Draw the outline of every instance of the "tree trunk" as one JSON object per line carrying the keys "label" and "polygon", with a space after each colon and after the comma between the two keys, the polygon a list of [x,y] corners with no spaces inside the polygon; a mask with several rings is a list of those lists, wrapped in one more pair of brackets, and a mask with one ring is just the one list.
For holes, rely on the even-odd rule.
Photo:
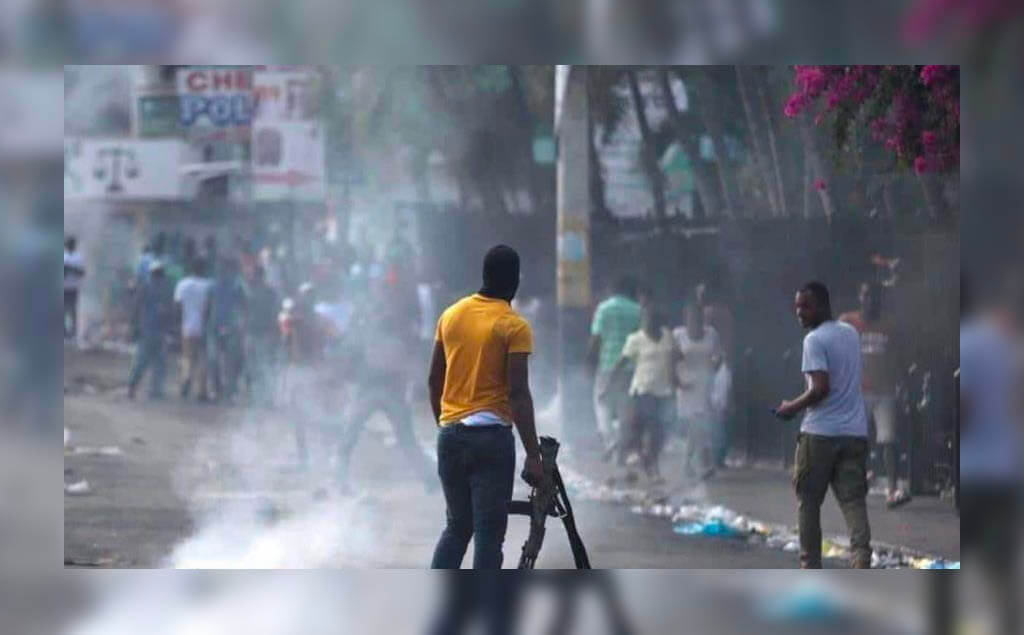
{"label": "tree trunk", "polygon": [[636,113],[642,140],[641,153],[641,159],[651,190],[654,201],[654,215],[656,219],[662,219],[666,217],[665,204],[665,181],[656,156],[652,136],[646,116],[644,99],[640,91],[638,79],[635,70],[628,70],[627,77],[634,107]]}
{"label": "tree trunk", "polygon": [[699,113],[712,140],[714,147],[714,160],[724,206],[722,211],[724,215],[731,218],[735,213],[734,199],[727,178],[728,174],[724,159],[725,147],[723,130],[724,126],[721,120],[721,111],[713,89],[709,81],[705,80],[700,82],[702,98],[705,104],[694,108]]}
{"label": "tree trunk", "polygon": [[810,159],[805,147],[803,155],[803,215],[804,219],[810,219],[810,196],[813,180],[811,173]]}
{"label": "tree trunk", "polygon": [[892,219],[896,216],[893,198],[893,188],[894,178],[890,175],[883,175],[882,196],[887,218]]}
{"label": "tree trunk", "polygon": [[930,217],[940,222],[945,222],[949,220],[950,215],[942,191],[942,185],[937,175],[933,174],[922,174],[918,173],[917,177],[922,189],[923,196],[929,212]]}
{"label": "tree trunk", "polygon": [[[594,137],[595,132],[594,125],[593,109],[588,108],[587,112],[588,120],[588,157],[590,180],[590,193],[593,218],[601,221],[610,222],[615,218],[607,207],[605,196],[605,185],[603,172]],[[588,84],[588,98],[592,99],[592,95]]]}
{"label": "tree trunk", "polygon": [[[538,171],[533,158],[532,135],[530,135],[527,142],[523,143],[520,150],[525,172],[526,190],[533,211],[539,211],[553,207],[540,180],[542,176]],[[509,66],[508,70],[516,100],[520,123],[527,130],[533,130],[533,116],[528,105],[526,93],[520,73],[521,69],[517,66]]]}
{"label": "tree trunk", "polygon": [[829,223],[834,218],[835,209],[828,189],[831,185],[831,175],[826,166],[817,145],[812,128],[805,114],[798,117],[798,124],[805,151],[813,177],[823,182],[825,186],[818,188],[816,182],[813,186],[817,191],[822,204],[823,211]]}
{"label": "tree trunk", "polygon": [[769,169],[761,143],[759,128],[749,96],[740,66],[735,66],[738,90],[742,102],[749,129],[751,144],[753,151],[757,172],[761,178],[768,201],[772,217],[780,216],[779,207],[769,173]]}
{"label": "tree trunk", "polygon": [[686,119],[679,111],[672,92],[667,73],[659,70],[659,77],[664,99],[666,103],[676,140],[680,145],[689,158],[695,187],[706,216],[716,216],[722,208],[714,187],[707,175],[701,168],[701,161],[699,143],[697,139],[697,132],[692,125],[688,125]]}
{"label": "tree trunk", "polygon": [[789,216],[789,211],[787,206],[777,147],[774,120],[769,109],[769,101],[767,97],[767,90],[763,77],[759,80],[755,79],[762,107],[769,144],[777,190],[777,200],[780,211],[785,216]]}

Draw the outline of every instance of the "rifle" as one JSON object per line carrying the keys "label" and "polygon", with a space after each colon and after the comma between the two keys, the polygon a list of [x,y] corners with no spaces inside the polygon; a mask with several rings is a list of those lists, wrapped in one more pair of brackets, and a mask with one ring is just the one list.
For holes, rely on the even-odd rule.
{"label": "rifle", "polygon": [[518,569],[534,569],[546,533],[545,524],[548,516],[561,519],[566,530],[577,569],[591,569],[588,555],[577,529],[571,505],[556,463],[559,444],[553,437],[540,437],[540,447],[543,469],[543,481],[532,489],[529,501],[514,501],[510,503],[509,513],[528,516],[531,520],[530,533],[523,546]]}

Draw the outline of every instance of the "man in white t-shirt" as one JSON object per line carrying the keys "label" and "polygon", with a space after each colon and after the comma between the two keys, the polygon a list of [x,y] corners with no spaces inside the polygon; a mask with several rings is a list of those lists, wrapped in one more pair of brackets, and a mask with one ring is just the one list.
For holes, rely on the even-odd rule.
{"label": "man in white t-shirt", "polygon": [[799,504],[800,559],[801,568],[822,568],[820,509],[830,484],[843,513],[850,532],[852,568],[871,568],[870,530],[866,506],[867,484],[868,428],[861,388],[861,356],[859,336],[853,326],[833,320],[828,290],[821,282],[809,282],[795,294],[795,311],[801,326],[809,330],[803,345],[802,370],[806,379],[807,390],[793,400],[782,401],[775,411],[780,418],[787,420],[806,410],[800,430],[794,469],[794,483]]}
{"label": "man in white t-shirt", "polygon": [[74,338],[77,334],[77,310],[79,291],[82,279],[85,275],[85,270],[83,260],[76,248],[76,240],[73,236],[65,240],[64,261],[64,338]]}
{"label": "man in white t-shirt", "polygon": [[180,311],[182,344],[180,395],[186,399],[194,385],[196,389],[197,400],[208,401],[206,373],[206,349],[205,328],[208,314],[210,282],[205,278],[201,261],[189,263],[189,274],[179,281],[174,292],[174,299]]}

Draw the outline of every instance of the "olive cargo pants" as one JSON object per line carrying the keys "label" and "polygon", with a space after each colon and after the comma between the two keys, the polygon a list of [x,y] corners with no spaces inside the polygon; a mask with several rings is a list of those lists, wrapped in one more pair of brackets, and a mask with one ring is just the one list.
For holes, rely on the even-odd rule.
{"label": "olive cargo pants", "polygon": [[866,506],[867,485],[866,468],[868,444],[866,439],[854,437],[830,437],[801,433],[798,440],[794,465],[794,484],[798,500],[801,568],[822,568],[822,537],[820,509],[830,485],[842,511],[850,534],[851,552],[851,567],[856,568],[871,568],[870,529]]}

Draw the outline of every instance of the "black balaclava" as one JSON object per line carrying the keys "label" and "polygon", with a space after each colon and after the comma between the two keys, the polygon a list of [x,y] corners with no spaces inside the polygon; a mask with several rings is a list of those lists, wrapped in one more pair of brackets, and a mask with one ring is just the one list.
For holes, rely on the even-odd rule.
{"label": "black balaclava", "polygon": [[520,277],[520,262],[518,254],[514,249],[505,245],[497,245],[488,251],[484,259],[482,272],[483,284],[479,292],[483,296],[501,299],[511,302],[518,289]]}

